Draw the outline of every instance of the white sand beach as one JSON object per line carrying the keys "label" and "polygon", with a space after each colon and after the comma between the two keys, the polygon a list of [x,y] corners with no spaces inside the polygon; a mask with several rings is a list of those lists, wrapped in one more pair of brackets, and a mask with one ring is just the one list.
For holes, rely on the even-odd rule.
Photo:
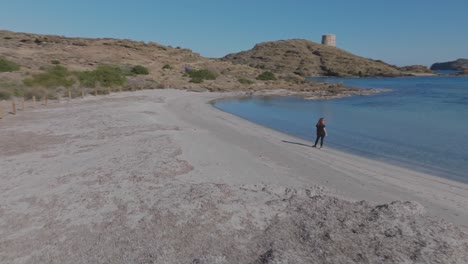
{"label": "white sand beach", "polygon": [[[468,260],[468,205],[468,185],[329,149],[319,150],[311,147],[311,143],[252,123],[216,109],[209,104],[211,100],[236,95],[223,93],[199,93],[168,89],[131,92],[66,101],[23,111],[0,120],[0,263],[310,263],[315,257],[318,263],[401,263],[408,260],[420,263],[439,260],[443,263],[461,263]],[[377,204],[386,204],[384,210]]]}

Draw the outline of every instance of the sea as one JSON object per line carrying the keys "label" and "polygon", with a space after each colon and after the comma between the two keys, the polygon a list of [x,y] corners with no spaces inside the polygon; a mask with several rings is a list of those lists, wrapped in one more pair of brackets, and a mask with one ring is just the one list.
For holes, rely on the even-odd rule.
{"label": "sea", "polygon": [[314,82],[342,83],[347,86],[363,88],[378,88],[391,89],[391,91],[368,96],[356,96],[327,100],[307,100],[297,96],[283,97],[253,97],[214,102],[215,107],[261,125],[313,142],[315,138],[315,124],[320,117],[324,117],[328,134],[324,143],[324,150],[331,148],[446,178],[468,183],[468,76],[459,76],[439,75],[435,76],[388,78],[309,78]]}

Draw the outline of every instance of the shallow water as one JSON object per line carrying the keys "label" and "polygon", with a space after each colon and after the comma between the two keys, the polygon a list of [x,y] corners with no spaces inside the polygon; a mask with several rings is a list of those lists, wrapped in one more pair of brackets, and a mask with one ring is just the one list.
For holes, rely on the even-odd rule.
{"label": "shallow water", "polygon": [[311,101],[296,97],[256,97],[237,100],[217,102],[215,107],[259,124],[309,140],[315,140],[315,123],[319,117],[325,117],[328,135],[325,139],[325,145],[348,152],[414,169],[428,173],[453,179],[468,182],[468,76],[432,76],[430,77],[381,78],[326,78],[319,81],[342,82],[346,85],[365,88],[390,88],[392,92],[368,96],[359,96],[330,100]]}

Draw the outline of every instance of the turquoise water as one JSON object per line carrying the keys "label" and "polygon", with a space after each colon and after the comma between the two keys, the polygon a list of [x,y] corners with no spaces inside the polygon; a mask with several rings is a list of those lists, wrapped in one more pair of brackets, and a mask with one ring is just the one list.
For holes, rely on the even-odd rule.
{"label": "turquoise water", "polygon": [[330,100],[309,101],[298,97],[256,97],[215,103],[215,107],[257,123],[310,141],[315,140],[315,123],[319,117],[325,117],[328,135],[325,139],[325,146],[414,169],[435,175],[468,182],[468,76],[432,76],[430,77],[380,78],[327,78],[320,81],[335,82],[342,82],[346,85],[365,88],[390,88],[392,92],[368,96],[359,96]]}

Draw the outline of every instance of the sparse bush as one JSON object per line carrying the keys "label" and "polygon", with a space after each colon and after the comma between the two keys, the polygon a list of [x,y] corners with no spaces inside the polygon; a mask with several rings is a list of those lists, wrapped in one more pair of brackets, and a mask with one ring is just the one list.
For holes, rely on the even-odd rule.
{"label": "sparse bush", "polygon": [[200,83],[204,81],[205,80],[214,80],[217,78],[217,74],[206,69],[201,69],[199,70],[189,70],[186,72],[191,79],[190,82],[196,83]]}
{"label": "sparse bush", "polygon": [[124,72],[118,67],[107,65],[98,66],[96,70],[79,72],[77,74],[80,82],[82,86],[89,87],[95,87],[98,81],[101,85],[105,87],[116,86],[123,86],[126,82],[126,77]]}
{"label": "sparse bush", "polygon": [[249,85],[254,83],[254,81],[248,79],[242,78],[240,78],[238,79],[239,83],[244,84],[245,84]]}
{"label": "sparse bush", "polygon": [[0,72],[9,72],[16,71],[20,69],[20,66],[14,62],[8,60],[4,58],[0,57]]}
{"label": "sparse bush", "polygon": [[60,64],[60,61],[58,60],[53,60],[52,59],[51,64],[57,65]]}
{"label": "sparse bush", "polygon": [[304,77],[299,77],[298,75],[292,74],[287,74],[289,75],[282,76],[281,79],[291,83],[300,84],[306,83]]}
{"label": "sparse bush", "polygon": [[129,78],[126,85],[127,89],[132,90],[132,89],[136,90],[149,89],[155,89],[157,84],[157,83],[154,79],[150,78],[135,77],[133,78]]}
{"label": "sparse bush", "polygon": [[272,80],[277,80],[277,79],[274,73],[273,73],[269,71],[266,71],[256,77],[257,80],[261,80],[265,81]]}
{"label": "sparse bush", "polygon": [[42,87],[28,87],[30,88],[26,88],[24,92],[24,97],[27,99],[32,99],[34,95],[35,96],[37,100],[43,99],[44,97],[49,95],[49,91],[46,89]]}
{"label": "sparse bush", "polygon": [[169,69],[169,70],[174,68],[169,64],[165,64],[162,68],[163,69]]}
{"label": "sparse bush", "polygon": [[148,69],[146,67],[139,65],[135,66],[131,69],[131,71],[133,74],[142,75],[148,75],[149,73]]}
{"label": "sparse bush", "polygon": [[120,65],[119,67],[124,75],[127,76],[136,76],[137,74],[133,72],[132,73],[134,66],[130,65]]}
{"label": "sparse bush", "polygon": [[69,71],[64,67],[60,65],[57,65],[47,69],[45,73],[36,74],[31,78],[25,79],[23,83],[27,86],[34,87],[40,86],[48,88],[54,88],[62,86],[67,87],[72,86],[75,82],[75,80]]}
{"label": "sparse bush", "polygon": [[24,86],[22,83],[14,81],[7,79],[0,79],[0,100],[6,100],[14,96],[18,97],[22,97],[24,92]]}
{"label": "sparse bush", "polygon": [[63,96],[68,97],[68,91],[72,92],[71,93],[71,97],[73,98],[77,98],[81,97],[81,93],[83,89],[84,94],[88,94],[87,93],[86,89],[79,87],[79,85],[75,84],[70,88],[63,92]]}
{"label": "sparse bush", "polygon": [[203,81],[204,80],[200,77],[195,77],[191,78],[190,82],[195,83],[202,83]]}
{"label": "sparse bush", "polygon": [[12,92],[8,89],[3,88],[1,89],[0,90],[0,100],[6,100],[10,99],[11,95],[12,97]]}

